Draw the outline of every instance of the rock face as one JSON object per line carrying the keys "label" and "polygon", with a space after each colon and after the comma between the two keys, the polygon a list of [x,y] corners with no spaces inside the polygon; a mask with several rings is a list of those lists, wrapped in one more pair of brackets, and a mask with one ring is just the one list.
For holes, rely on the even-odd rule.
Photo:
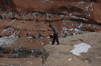
{"label": "rock face", "polygon": [[[18,0],[17,1],[15,0],[9,0],[11,1],[7,0],[0,0],[0,4],[1,10],[7,11],[11,11],[22,12],[22,13],[27,12],[32,12],[37,10],[38,11],[44,12],[57,13],[63,13],[69,15],[70,13],[74,13],[75,14],[75,16],[76,16],[92,20],[93,22],[96,21],[97,23],[101,23],[101,19],[100,21],[101,15],[100,13],[101,9],[100,5],[101,1],[99,0],[70,0],[72,1],[68,0],[58,0],[60,1],[56,0],[55,1],[49,0],[37,0],[39,1],[33,0],[20,0],[22,1]],[[73,12],[77,12],[75,13]],[[78,13],[80,14],[77,14]]]}
{"label": "rock face", "polygon": [[[101,18],[100,20],[101,16],[101,9],[100,5],[101,1],[99,0],[70,0],[72,1],[68,0],[54,0],[56,1],[50,0],[37,0],[39,1],[31,0],[0,0],[0,8],[1,12],[0,12],[2,16],[5,14],[6,14],[5,18],[7,15],[8,14],[1,11],[12,11],[18,13],[15,15],[16,14],[11,15],[14,17],[9,16],[11,17],[8,16],[8,18],[16,19],[21,20],[26,20],[26,18],[28,22],[28,20],[32,20],[39,19],[37,20],[36,21],[40,20],[39,21],[39,22],[44,21],[53,21],[53,23],[52,24],[56,26],[59,32],[59,34],[73,35],[78,34],[84,33],[88,31],[88,32],[92,32],[99,31],[101,30],[100,24],[101,26]],[[43,14],[48,16],[44,16],[33,19],[35,18],[33,17],[32,13],[36,12],[36,11],[40,13],[38,16],[40,16],[40,14]],[[18,16],[19,14],[20,12],[20,17],[16,17],[16,18],[13,16]],[[28,14],[23,14],[26,13]],[[58,22],[58,26],[57,24]],[[30,15],[32,16],[29,16]],[[46,18],[47,17],[49,18]]]}
{"label": "rock face", "polygon": [[[100,0],[54,0],[54,1],[53,0],[38,0],[36,1],[36,0],[22,0],[22,1],[18,0],[16,2],[15,0],[0,0],[0,6],[2,9],[7,11],[7,10],[10,10],[10,11],[20,11],[20,12],[24,10],[27,10],[27,11],[34,11],[35,9],[38,9],[38,10],[44,10],[44,11],[53,8],[54,11],[54,6],[56,8],[64,9],[66,7],[66,8],[69,8],[67,7],[67,4],[65,4],[70,2],[80,2],[80,1],[84,1],[84,2],[95,2],[95,3],[101,3],[101,1]],[[62,8],[64,6],[64,8]],[[48,3],[48,4],[47,3]],[[61,3],[61,4],[60,4]],[[61,6],[62,6],[62,7]],[[69,6],[70,7],[70,6]],[[10,9],[9,9],[10,8]],[[21,8],[21,9],[20,8]],[[19,9],[20,9],[20,10]],[[20,11],[21,10],[21,11]]]}
{"label": "rock face", "polygon": [[[48,25],[50,24],[54,25],[57,29],[59,34],[59,37],[64,37],[79,34],[90,32],[94,32],[101,31],[101,12],[100,14],[101,9],[100,5],[101,1],[99,0],[65,0],[54,0],[56,1],[50,0],[37,0],[39,1],[31,0],[0,0],[0,23],[3,25],[0,25],[0,37],[3,37],[13,35],[14,33],[18,36],[20,37],[25,36],[36,38],[36,37],[43,38],[43,37],[47,39],[47,37],[48,37],[52,34],[52,30],[50,29]],[[39,42],[42,43],[47,44],[48,41],[48,43],[52,40],[47,40],[47,42],[43,41]]]}
{"label": "rock face", "polygon": [[[101,60],[100,62],[101,58],[101,42],[100,44],[101,40],[101,37],[98,36],[101,36],[101,34],[100,34],[101,32],[98,33],[99,32],[92,32],[94,33],[89,33],[78,35],[73,36],[62,39],[60,39],[60,45],[46,45],[44,48],[44,55],[45,61],[43,65],[44,66],[101,66]],[[77,44],[78,44],[81,43],[88,43],[86,44],[91,45],[91,47],[87,52],[79,53],[82,55],[78,56],[77,56],[71,53],[70,51],[73,50],[74,47],[73,46]],[[80,50],[75,50],[77,51],[75,52],[80,51],[84,49],[84,47]]]}

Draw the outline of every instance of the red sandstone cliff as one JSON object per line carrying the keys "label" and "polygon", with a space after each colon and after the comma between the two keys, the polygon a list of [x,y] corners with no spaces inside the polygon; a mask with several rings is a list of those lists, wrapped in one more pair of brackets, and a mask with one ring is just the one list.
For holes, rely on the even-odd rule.
{"label": "red sandstone cliff", "polygon": [[[44,19],[44,17],[40,18],[41,17],[35,18],[42,21],[53,21],[56,23],[53,23],[58,29],[60,33],[63,26],[64,27],[69,28],[67,29],[75,28],[85,31],[100,31],[101,19],[100,20],[101,16],[101,9],[100,5],[101,1],[99,0],[54,0],[56,1],[50,0],[36,0],[38,1],[34,0],[0,0],[0,6],[2,11],[9,11],[7,12],[11,11],[19,13],[33,13],[35,11],[48,13],[52,13],[56,15],[60,15],[53,18],[55,19]],[[16,19],[22,20],[25,19],[21,17],[19,18]],[[64,26],[63,22],[65,22],[66,23],[65,26]],[[31,17],[31,16],[27,18],[28,19],[32,18]],[[71,20],[66,22],[65,20]],[[68,33],[72,34],[71,31]],[[59,26],[56,24],[57,22],[59,25]],[[12,16],[11,18],[13,18]],[[32,20],[34,20],[33,18]],[[61,15],[62,14],[64,15]],[[74,31],[75,33],[75,30]]]}
{"label": "red sandstone cliff", "polygon": [[25,13],[26,12],[32,12],[36,10],[39,11],[43,12],[58,13],[64,13],[68,15],[70,14],[68,13],[78,12],[76,13],[80,13],[83,14],[78,16],[82,17],[87,18],[91,20],[93,22],[101,23],[100,20],[101,22],[100,17],[101,19],[101,13],[100,15],[101,9],[100,5],[101,1],[99,0],[54,0],[56,1],[50,0],[36,0],[38,1],[34,0],[0,0],[0,4],[1,10],[8,11],[13,11]]}

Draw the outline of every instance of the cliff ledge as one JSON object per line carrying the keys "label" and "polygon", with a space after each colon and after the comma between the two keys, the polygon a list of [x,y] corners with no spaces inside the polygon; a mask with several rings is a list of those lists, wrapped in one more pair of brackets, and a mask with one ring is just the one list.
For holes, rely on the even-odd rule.
{"label": "cliff ledge", "polygon": [[[66,38],[60,39],[60,45],[46,45],[44,48],[44,55],[45,61],[43,65],[44,66],[101,66],[101,42],[100,44],[101,40],[101,37],[98,36],[101,36],[101,34],[100,34],[101,32],[93,32],[94,33],[89,33],[83,34],[72,36]],[[81,43],[86,43],[92,47],[90,48],[89,48],[87,52],[80,53],[80,56],[75,55],[71,52],[70,51],[74,49],[74,45],[80,44]],[[81,45],[79,50],[76,50],[76,52],[80,51],[84,49],[86,50],[84,46],[84,44],[81,48]]]}

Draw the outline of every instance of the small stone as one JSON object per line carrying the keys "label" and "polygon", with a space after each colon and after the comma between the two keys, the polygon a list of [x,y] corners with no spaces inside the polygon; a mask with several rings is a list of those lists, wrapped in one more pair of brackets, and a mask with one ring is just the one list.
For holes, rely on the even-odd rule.
{"label": "small stone", "polygon": [[69,58],[68,61],[71,61],[72,59],[73,58]]}
{"label": "small stone", "polygon": [[90,62],[87,60],[85,60],[85,62]]}

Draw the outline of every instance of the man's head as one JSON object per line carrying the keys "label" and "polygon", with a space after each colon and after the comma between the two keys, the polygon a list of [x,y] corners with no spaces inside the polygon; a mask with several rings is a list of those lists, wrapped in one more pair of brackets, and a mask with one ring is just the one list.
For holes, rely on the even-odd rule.
{"label": "man's head", "polygon": [[50,28],[52,28],[52,25],[49,25]]}

